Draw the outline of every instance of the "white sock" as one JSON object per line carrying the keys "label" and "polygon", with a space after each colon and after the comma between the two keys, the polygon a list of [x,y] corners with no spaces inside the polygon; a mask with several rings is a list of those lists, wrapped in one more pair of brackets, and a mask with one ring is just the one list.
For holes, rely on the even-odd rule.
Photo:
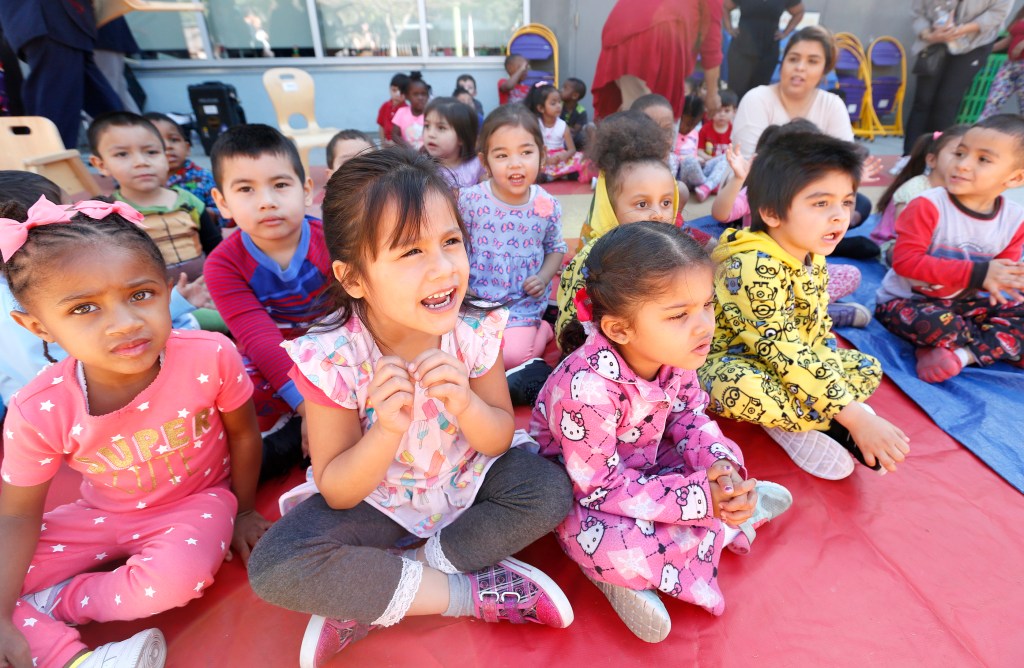
{"label": "white sock", "polygon": [[977,360],[971,351],[966,348],[955,348],[953,351],[961,362],[964,367],[977,363]]}
{"label": "white sock", "polygon": [[728,525],[723,525],[723,537],[724,535],[723,547],[730,545],[741,532],[740,528],[736,528]]}

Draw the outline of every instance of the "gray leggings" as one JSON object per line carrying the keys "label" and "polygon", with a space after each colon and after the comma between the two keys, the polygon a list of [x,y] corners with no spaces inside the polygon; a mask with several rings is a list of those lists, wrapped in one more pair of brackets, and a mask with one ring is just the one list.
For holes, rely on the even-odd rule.
{"label": "gray leggings", "polygon": [[[383,614],[398,587],[402,572],[402,557],[384,551],[409,533],[378,509],[364,502],[348,510],[332,510],[320,495],[314,495],[273,525],[257,544],[250,557],[248,569],[251,586],[259,597],[286,609],[369,624]],[[555,528],[568,514],[572,501],[571,485],[563,467],[518,448],[510,449],[491,466],[473,504],[439,535],[442,550],[450,563],[461,572],[480,570],[522,549]]]}

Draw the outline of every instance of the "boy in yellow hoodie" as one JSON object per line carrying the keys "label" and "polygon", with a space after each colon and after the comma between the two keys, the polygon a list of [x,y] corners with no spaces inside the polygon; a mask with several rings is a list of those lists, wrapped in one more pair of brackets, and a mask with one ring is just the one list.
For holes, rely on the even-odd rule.
{"label": "boy in yellow hoodie", "polygon": [[754,161],[747,181],[752,223],[749,230],[726,230],[712,256],[721,267],[716,278],[716,330],[710,354],[698,373],[711,398],[711,409],[723,416],[761,424],[801,468],[818,477],[834,480],[848,477],[855,468],[851,454],[869,467],[893,471],[909,451],[908,439],[900,429],[878,416],[864,402],[879,386],[882,374],[878,360],[855,350],[838,349],[828,314],[828,276],[824,258],[832,252],[848,228],[860,176],[861,155],[853,144],[820,134],[798,132],[781,136],[768,144]]}

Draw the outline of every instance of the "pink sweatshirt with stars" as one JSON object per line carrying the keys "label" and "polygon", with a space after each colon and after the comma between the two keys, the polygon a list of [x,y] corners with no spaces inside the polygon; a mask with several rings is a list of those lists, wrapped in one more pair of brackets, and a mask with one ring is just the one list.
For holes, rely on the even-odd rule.
{"label": "pink sweatshirt with stars", "polygon": [[220,413],[233,411],[243,405],[252,394],[252,386],[235,345],[218,333],[174,330],[166,345],[161,370],[153,382],[121,410],[105,415],[91,416],[78,361],[70,358],[46,368],[14,397],[4,424],[3,481],[16,486],[34,486],[54,478],[62,461],[83,474],[82,497],[89,506],[116,512],[168,504],[223,482],[230,473],[228,446]]}
{"label": "pink sweatshirt with stars", "polygon": [[703,412],[709,401],[694,371],[664,366],[651,382],[637,376],[602,334],[595,333],[554,370],[540,393],[529,428],[545,456],[561,460],[572,480],[576,504],[555,533],[565,552],[593,578],[634,589],[657,589],[720,614],[725,607],[717,582],[717,565],[724,540],[723,523],[712,516],[710,487],[705,470],[719,459],[729,459],[742,470],[744,460],[738,446],[723,435],[717,424]]}

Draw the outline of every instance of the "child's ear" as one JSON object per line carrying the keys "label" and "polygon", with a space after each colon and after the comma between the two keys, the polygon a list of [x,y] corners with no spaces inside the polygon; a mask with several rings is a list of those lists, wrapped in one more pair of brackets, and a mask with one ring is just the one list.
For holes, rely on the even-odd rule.
{"label": "child's ear", "polygon": [[310,207],[312,204],[312,197],[314,184],[312,178],[309,176],[307,176],[303,184],[304,196],[304,203],[306,207]]}
{"label": "child's ear", "polygon": [[632,337],[633,330],[629,322],[622,318],[607,315],[601,318],[600,328],[605,337],[611,341],[620,345],[627,344]]}
{"label": "child's ear", "polygon": [[332,271],[335,278],[350,296],[356,299],[361,299],[365,297],[366,293],[362,281],[350,269],[349,265],[343,262],[337,260],[332,262]]}
{"label": "child's ear", "polygon": [[1011,189],[1019,187],[1024,184],[1024,167],[1018,167],[1004,183],[1006,189]]}
{"label": "child's ear", "polygon": [[937,154],[926,154],[925,159],[925,164],[928,169],[934,169],[937,163]]}
{"label": "child's ear", "polygon": [[765,207],[760,207],[759,212],[761,217],[766,226],[773,228],[779,227],[782,223],[782,219],[778,217],[775,211]]}
{"label": "child's ear", "polygon": [[48,332],[43,323],[33,316],[25,312],[13,310],[10,313],[11,317],[21,326],[37,337],[49,343],[55,342],[55,340]]}
{"label": "child's ear", "polygon": [[230,211],[229,207],[223,194],[218,187],[211,188],[211,194],[216,204],[221,216],[225,220],[230,220],[234,218]]}
{"label": "child's ear", "polygon": [[104,176],[110,177],[111,176],[105,168],[104,163],[101,157],[95,154],[92,154],[89,159],[90,164],[96,169]]}
{"label": "child's ear", "polygon": [[483,152],[478,152],[477,156],[479,161],[481,165],[484,169],[489,179],[492,177],[486,158],[486,154]]}

